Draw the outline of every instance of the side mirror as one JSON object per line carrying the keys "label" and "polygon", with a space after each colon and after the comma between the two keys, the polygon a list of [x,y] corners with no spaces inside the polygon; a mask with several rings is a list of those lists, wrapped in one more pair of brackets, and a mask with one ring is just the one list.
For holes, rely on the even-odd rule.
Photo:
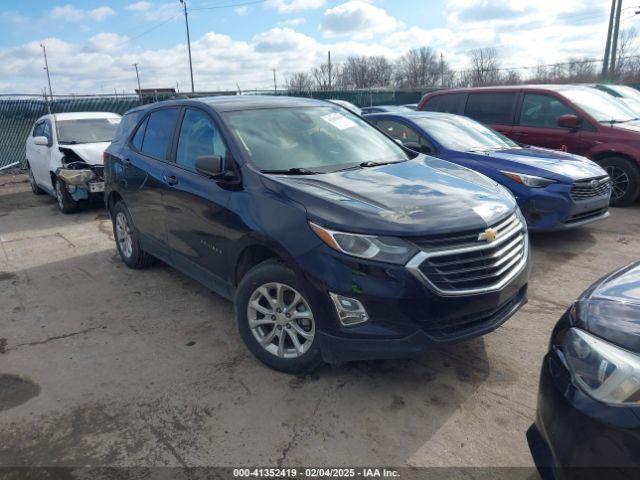
{"label": "side mirror", "polygon": [[433,153],[431,149],[426,145],[422,145],[417,142],[404,142],[402,145],[406,148],[407,148],[416,152],[424,154],[429,154]]}
{"label": "side mirror", "polygon": [[35,145],[44,146],[50,146],[50,143],[47,137],[43,136],[36,136],[38,137],[34,137],[34,143]]}
{"label": "side mirror", "polygon": [[582,119],[575,115],[570,114],[566,114],[559,117],[558,122],[558,126],[565,128],[574,129],[578,129],[582,123]]}
{"label": "side mirror", "polygon": [[222,157],[218,155],[207,155],[205,156],[200,156],[196,158],[195,168],[198,173],[214,178],[219,176],[225,172],[224,161]]}

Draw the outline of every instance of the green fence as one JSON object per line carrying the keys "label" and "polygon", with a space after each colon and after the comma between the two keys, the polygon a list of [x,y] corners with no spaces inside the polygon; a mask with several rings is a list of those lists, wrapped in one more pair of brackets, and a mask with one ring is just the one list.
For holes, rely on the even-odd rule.
{"label": "green fence", "polygon": [[[40,117],[48,113],[79,112],[88,111],[109,112],[121,114],[132,108],[140,105],[173,98],[175,94],[149,94],[140,99],[137,95],[107,95],[55,97],[47,102],[42,96],[24,95],[0,95],[0,168],[19,162],[21,166],[25,166],[25,142],[35,121]],[[323,99],[339,99],[349,101],[360,107],[387,104],[399,105],[418,102],[428,90],[396,91],[381,90],[375,91],[362,91],[319,91],[300,93],[277,91],[278,95],[292,95]],[[274,91],[252,91],[245,94],[261,94],[274,95]],[[214,95],[219,92],[202,92],[192,96],[203,96]]]}

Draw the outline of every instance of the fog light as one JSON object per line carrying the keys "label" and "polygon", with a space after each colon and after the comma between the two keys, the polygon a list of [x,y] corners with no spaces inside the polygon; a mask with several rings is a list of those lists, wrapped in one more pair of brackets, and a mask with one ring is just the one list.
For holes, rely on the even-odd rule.
{"label": "fog light", "polygon": [[361,302],[355,299],[332,293],[330,295],[336,309],[341,324],[345,326],[351,326],[367,322],[369,318],[364,307]]}

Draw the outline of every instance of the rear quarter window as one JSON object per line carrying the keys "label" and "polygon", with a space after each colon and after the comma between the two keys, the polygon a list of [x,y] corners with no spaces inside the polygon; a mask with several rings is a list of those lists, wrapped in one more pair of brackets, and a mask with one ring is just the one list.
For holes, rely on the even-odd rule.
{"label": "rear quarter window", "polygon": [[465,111],[465,115],[483,123],[494,124],[501,124],[505,125],[513,123],[513,113],[516,96],[516,92],[510,93],[471,93],[468,98]]}
{"label": "rear quarter window", "polygon": [[143,113],[143,111],[136,111],[127,113],[123,116],[117,129],[114,136],[113,142],[121,141],[129,137],[131,133],[137,124]]}
{"label": "rear quarter window", "polygon": [[464,109],[464,103],[466,98],[466,94],[462,93],[456,94],[449,94],[437,95],[427,100],[423,110],[428,111],[457,114],[462,114]]}
{"label": "rear quarter window", "polygon": [[142,153],[161,160],[165,160],[167,156],[168,148],[172,139],[178,115],[178,109],[174,108],[165,108],[151,113],[148,118],[141,149]]}

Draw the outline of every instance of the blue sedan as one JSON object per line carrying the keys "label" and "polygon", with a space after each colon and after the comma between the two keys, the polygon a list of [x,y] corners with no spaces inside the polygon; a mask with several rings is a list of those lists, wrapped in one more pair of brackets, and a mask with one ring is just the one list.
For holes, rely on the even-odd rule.
{"label": "blue sedan", "polygon": [[464,166],[484,174],[510,190],[515,197],[531,231],[547,231],[567,229],[587,224],[607,217],[611,191],[611,182],[606,172],[599,166],[586,158],[558,151],[519,145],[497,132],[469,118],[451,114],[431,112],[403,112],[365,115],[367,120],[410,149]]}

